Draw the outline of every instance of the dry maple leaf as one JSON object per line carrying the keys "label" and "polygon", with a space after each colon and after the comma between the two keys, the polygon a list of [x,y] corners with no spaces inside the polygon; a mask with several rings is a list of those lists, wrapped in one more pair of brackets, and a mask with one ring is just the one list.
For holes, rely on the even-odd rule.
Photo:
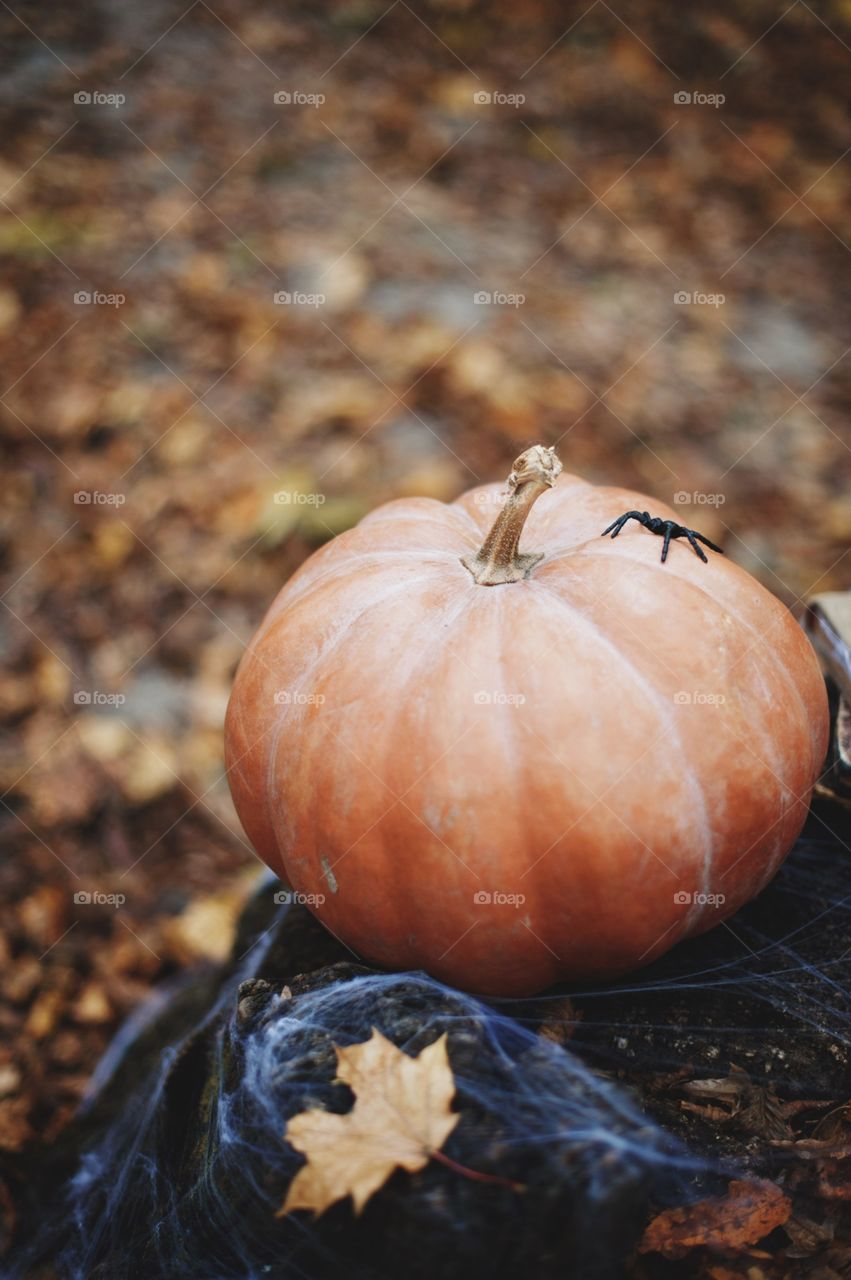
{"label": "dry maple leaf", "polygon": [[648,1224],[638,1248],[640,1252],[658,1252],[669,1258],[680,1258],[689,1249],[702,1246],[725,1252],[733,1253],[744,1250],[787,1221],[791,1214],[791,1202],[774,1183],[764,1180],[732,1181],[725,1196],[711,1198],[682,1207],[664,1211]]}
{"label": "dry maple leaf", "polygon": [[320,1213],[336,1201],[351,1194],[356,1214],[398,1166],[412,1173],[424,1167],[456,1126],[461,1116],[449,1110],[456,1089],[447,1053],[446,1033],[412,1059],[374,1028],[370,1040],[336,1050],[338,1061],[337,1079],[349,1085],[355,1095],[354,1109],[342,1115],[315,1108],[289,1119],[284,1137],[288,1143],[307,1157],[307,1164],[295,1175],[278,1217],[300,1208]]}

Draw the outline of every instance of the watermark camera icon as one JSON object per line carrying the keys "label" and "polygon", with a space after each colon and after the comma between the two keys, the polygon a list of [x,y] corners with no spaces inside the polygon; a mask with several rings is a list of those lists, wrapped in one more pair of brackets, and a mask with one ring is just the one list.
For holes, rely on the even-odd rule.
{"label": "watermark camera icon", "polygon": [[485,690],[479,690],[473,696],[474,705],[522,706],[526,701],[525,694],[518,692],[508,692],[500,690],[489,691]]}
{"label": "watermark camera icon", "polygon": [[78,105],[104,105],[118,108],[126,102],[126,96],[121,93],[108,93],[98,90],[93,91],[79,90],[73,94],[73,102]]}
{"label": "watermark camera icon", "polygon": [[673,300],[675,305],[694,305],[711,306],[717,308],[724,305],[726,301],[726,295],[719,293],[690,292],[681,290],[674,293]]}
{"label": "watermark camera icon", "polygon": [[726,495],[718,493],[708,493],[700,491],[678,491],[673,496],[673,502],[677,505],[695,504],[697,505],[720,506],[724,505],[726,501]]}
{"label": "watermark camera icon", "polygon": [[473,901],[475,905],[513,906],[516,910],[526,902],[525,894],[503,892],[498,890],[493,892],[481,890],[474,894]]}
{"label": "watermark camera icon", "polygon": [[318,107],[324,104],[327,97],[321,93],[309,93],[298,90],[292,91],[281,90],[274,93],[273,100],[276,105],[302,105]]}
{"label": "watermark camera icon", "polygon": [[480,90],[474,92],[472,96],[473,103],[477,105],[507,105],[516,107],[526,103],[526,94],[518,93],[508,93],[500,91],[490,91]]}
{"label": "watermark camera icon", "polygon": [[692,904],[719,907],[723,906],[726,901],[726,895],[719,893],[707,893],[699,891],[693,893],[686,891],[678,891],[673,894],[674,903],[680,905]]}
{"label": "watermark camera icon", "polygon": [[275,705],[320,706],[324,705],[326,699],[324,694],[311,692],[283,690],[279,690],[275,692],[273,701]]}
{"label": "watermark camera icon", "polygon": [[125,695],[118,693],[109,693],[98,690],[79,690],[73,694],[73,705],[82,706],[96,705],[101,706],[122,706],[126,701]]}
{"label": "watermark camera icon", "polygon": [[126,503],[126,495],[118,493],[108,493],[97,490],[93,491],[74,491],[73,500],[75,505],[105,505],[119,507]]}
{"label": "watermark camera icon", "polygon": [[81,890],[74,892],[73,901],[75,905],[105,905],[112,906],[117,909],[124,905],[126,901],[126,895],[119,893],[106,893],[98,891],[87,891]]}
{"label": "watermark camera icon", "polygon": [[695,691],[679,691],[674,694],[673,702],[678,705],[687,705],[720,707],[725,705],[727,700],[725,694],[717,692],[697,690]]}
{"label": "watermark camera icon", "polygon": [[293,490],[281,490],[274,493],[273,498],[275,505],[295,505],[322,506],[326,500],[326,495],[316,492],[309,493]]}
{"label": "watermark camera icon", "polygon": [[127,296],[121,293],[109,294],[99,291],[79,290],[74,293],[73,300],[75,305],[104,305],[117,307],[123,305]]}
{"label": "watermark camera icon", "polygon": [[308,306],[317,308],[326,302],[326,295],[319,293],[312,293],[281,291],[276,291],[273,295],[273,300],[276,305],[291,305]]}
{"label": "watermark camera icon", "polygon": [[475,305],[493,305],[518,307],[524,305],[527,296],[520,293],[510,293],[499,291],[492,292],[486,291],[476,291],[473,295],[473,301]]}
{"label": "watermark camera icon", "polygon": [[726,101],[726,96],[722,93],[705,93],[701,91],[679,91],[674,93],[673,100],[675,105],[708,105],[717,108],[723,106]]}
{"label": "watermark camera icon", "polygon": [[310,907],[323,905],[327,897],[321,893],[304,893],[292,890],[281,890],[274,893],[273,900],[276,905],[291,905],[296,904]]}

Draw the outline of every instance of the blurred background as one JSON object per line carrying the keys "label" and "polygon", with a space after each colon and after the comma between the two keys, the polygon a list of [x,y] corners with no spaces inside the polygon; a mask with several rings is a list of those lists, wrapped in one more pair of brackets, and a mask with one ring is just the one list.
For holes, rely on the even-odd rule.
{"label": "blurred background", "polygon": [[673,6],[646,0],[625,7],[546,0],[345,0],[307,5],[212,0],[54,4],[17,1],[0,9],[5,55],[0,212],[3,474],[0,710],[4,926],[0,936],[0,1148],[12,1152],[63,1129],[113,1029],[157,981],[226,954],[237,909],[259,867],[234,818],[222,769],[222,720],[235,663],[275,592],[310,551],[383,500],[412,493],[450,500],[468,486],[505,477],[516,454],[532,443],[556,444],[567,471],[639,489],[670,504],[793,607],[812,592],[851,586],[849,199],[851,8],[847,0]]}

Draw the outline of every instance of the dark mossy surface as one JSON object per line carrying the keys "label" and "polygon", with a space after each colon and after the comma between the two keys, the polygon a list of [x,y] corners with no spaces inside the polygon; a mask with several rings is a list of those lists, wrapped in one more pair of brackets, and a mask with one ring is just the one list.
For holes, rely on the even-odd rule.
{"label": "dark mossy surface", "polygon": [[[127,1045],[110,1081],[50,1154],[54,1219],[46,1226],[35,1203],[27,1230],[40,1232],[46,1258],[64,1257],[57,1274],[110,1276],[397,1276],[400,1257],[407,1276],[515,1275],[525,1267],[537,1275],[618,1276],[653,1209],[725,1186],[723,1170],[774,1179],[786,1187],[807,1219],[825,1216],[841,1242],[844,1228],[835,1204],[813,1192],[816,1169],[794,1144],[818,1133],[848,1098],[849,908],[841,810],[819,803],[798,846],[772,887],[725,926],[683,945],[647,970],[606,989],[549,992],[534,1000],[479,1003],[417,975],[382,975],[358,963],[300,905],[277,906],[268,878],[243,911],[231,961],[177,988],[148,1027]],[[462,1119],[446,1150],[460,1164],[522,1184],[524,1191],[473,1182],[432,1161],[420,1174],[395,1173],[357,1219],[343,1200],[312,1225],[305,1214],[282,1220],[274,1216],[300,1160],[281,1140],[287,1117],[314,1105],[345,1112],[353,1102],[348,1088],[335,1084],[335,1046],[366,1039],[373,1025],[414,1056],[446,1029]],[[68,1181],[86,1150],[98,1185],[74,1201],[85,1225],[77,1233],[67,1206]],[[788,1238],[780,1232],[776,1263],[787,1266]],[[647,1260],[633,1261],[636,1275],[655,1274]]]}

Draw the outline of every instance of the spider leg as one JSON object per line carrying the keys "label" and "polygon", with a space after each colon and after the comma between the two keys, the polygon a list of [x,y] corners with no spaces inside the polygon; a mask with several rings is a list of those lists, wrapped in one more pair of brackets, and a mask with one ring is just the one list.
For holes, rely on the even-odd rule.
{"label": "spider leg", "polygon": [[668,553],[670,543],[673,533],[673,528],[669,521],[665,530],[663,548],[661,556],[661,562],[665,563]]}
{"label": "spider leg", "polygon": [[612,538],[616,537],[630,517],[630,514],[624,514],[611,523],[603,532],[600,536],[605,536],[611,532]]}
{"label": "spider leg", "polygon": [[695,534],[691,531],[686,531],[686,536],[690,545],[698,556],[704,563],[708,563],[707,558],[695,539]]}
{"label": "spider leg", "polygon": [[694,537],[714,551],[720,554],[724,554],[722,549],[703,535],[695,531],[694,533]]}
{"label": "spider leg", "polygon": [[623,528],[630,518],[634,518],[641,524],[645,524],[648,518],[647,513],[631,510],[620,516],[607,527],[600,536],[604,536],[611,532],[611,537],[615,538]]}

